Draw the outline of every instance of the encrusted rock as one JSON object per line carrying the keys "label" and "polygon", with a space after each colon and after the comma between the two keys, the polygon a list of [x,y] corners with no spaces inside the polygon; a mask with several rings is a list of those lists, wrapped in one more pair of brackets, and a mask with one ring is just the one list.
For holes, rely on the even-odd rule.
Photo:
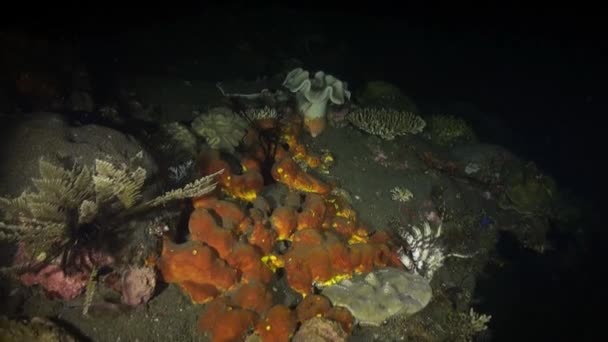
{"label": "encrusted rock", "polygon": [[339,323],[320,317],[315,317],[304,322],[292,339],[293,342],[343,342],[347,341],[348,335],[341,327]]}
{"label": "encrusted rock", "polygon": [[419,116],[411,112],[390,110],[385,108],[361,108],[351,111],[347,117],[349,122],[358,128],[370,134],[376,135],[386,140],[391,140],[400,135],[416,134],[422,132],[427,123]]}
{"label": "encrusted rock", "polygon": [[346,307],[361,324],[368,325],[380,325],[390,317],[399,314],[411,315],[423,309],[430,302],[432,295],[432,290],[427,280],[421,276],[393,268],[386,268],[365,274],[359,275],[335,285],[330,286],[324,289],[322,294],[330,299],[333,305]]}

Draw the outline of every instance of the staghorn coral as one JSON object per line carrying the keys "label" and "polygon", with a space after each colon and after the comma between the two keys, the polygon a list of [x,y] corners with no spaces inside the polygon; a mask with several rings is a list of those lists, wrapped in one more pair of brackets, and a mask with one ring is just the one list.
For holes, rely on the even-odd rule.
{"label": "staghorn coral", "polygon": [[228,152],[234,152],[235,147],[239,145],[240,142],[245,135],[247,126],[247,122],[227,108],[223,107],[216,107],[201,115],[194,119],[192,123],[192,127],[195,133],[200,136],[205,138],[208,144],[214,149],[224,150]]}
{"label": "staghorn coral", "polygon": [[[70,169],[54,165],[42,159],[38,162],[40,177],[32,180],[37,191],[25,191],[16,198],[0,198],[0,205],[3,215],[0,225],[6,236],[15,237],[23,241],[30,251],[41,261],[75,245],[86,229],[88,235],[103,233],[101,227],[114,227],[119,225],[118,220],[170,201],[201,196],[213,190],[216,185],[214,178],[220,171],[201,178],[179,189],[167,192],[163,195],[148,201],[141,201],[141,193],[146,177],[146,170],[138,166],[122,164],[116,165],[109,161],[97,160],[93,171],[86,166],[76,164]],[[142,157],[143,153],[139,153],[131,160],[131,164]]]}
{"label": "staghorn coral", "polygon": [[385,108],[380,108],[368,107],[354,110],[350,112],[347,118],[350,123],[356,127],[370,134],[376,135],[386,140],[391,140],[400,135],[415,134],[422,132],[427,123],[419,116],[411,112],[390,110]]}
{"label": "staghorn coral", "polygon": [[461,142],[468,142],[475,141],[476,139],[475,133],[464,119],[449,115],[433,115],[429,120],[429,128],[428,130],[432,140],[439,145],[448,146]]}

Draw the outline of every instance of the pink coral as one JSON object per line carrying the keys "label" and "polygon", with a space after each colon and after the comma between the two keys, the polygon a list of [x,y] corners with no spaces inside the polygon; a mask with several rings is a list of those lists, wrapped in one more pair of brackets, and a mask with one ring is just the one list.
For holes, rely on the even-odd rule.
{"label": "pink coral", "polygon": [[109,255],[105,253],[88,249],[83,249],[76,251],[72,261],[73,266],[68,274],[60,265],[61,263],[60,257],[48,262],[41,263],[34,260],[25,250],[23,243],[19,243],[13,261],[13,265],[19,267],[26,267],[27,271],[20,276],[21,282],[26,286],[39,285],[49,297],[65,300],[74,299],[84,291],[92,270],[95,267],[101,267],[108,266],[114,263],[114,259]]}
{"label": "pink coral", "polygon": [[38,271],[36,272],[28,272],[20,276],[20,279],[24,285],[28,286],[37,285],[41,286],[50,297],[66,300],[73,299],[80,295],[85,289],[89,276],[89,272],[78,272],[72,275],[67,275],[58,264],[48,264]]}

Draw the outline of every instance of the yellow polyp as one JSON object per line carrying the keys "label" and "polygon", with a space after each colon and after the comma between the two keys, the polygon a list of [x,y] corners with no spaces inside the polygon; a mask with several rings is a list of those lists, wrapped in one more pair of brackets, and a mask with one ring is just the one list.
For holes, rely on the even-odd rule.
{"label": "yellow polyp", "polygon": [[354,234],[349,238],[348,243],[349,244],[353,244],[364,243],[368,242],[368,240],[367,236],[362,236]]}
{"label": "yellow polyp", "polygon": [[354,210],[350,209],[341,209],[343,210],[339,210],[336,212],[336,216],[345,218],[350,220],[354,220],[356,217],[356,213]]}
{"label": "yellow polyp", "polygon": [[239,194],[235,197],[237,197],[240,199],[251,202],[257,198],[257,193],[254,191],[247,191],[247,192]]}
{"label": "yellow polyp", "polygon": [[284,171],[284,169],[279,167],[278,169],[277,167],[277,173],[282,174]]}
{"label": "yellow polyp", "polygon": [[280,258],[275,255],[271,254],[262,257],[261,260],[272,272],[276,272],[277,269],[285,267],[284,266],[284,261]]}
{"label": "yellow polyp", "polygon": [[322,163],[326,165],[334,162],[334,158],[332,154],[329,152],[324,152],[321,157]]}
{"label": "yellow polyp", "polygon": [[349,279],[353,276],[349,273],[345,273],[347,274],[341,274],[333,276],[333,277],[326,281],[320,282],[315,282],[315,285],[322,287],[330,286],[338,283],[346,279]]}
{"label": "yellow polyp", "polygon": [[36,260],[36,261],[40,262],[44,261],[47,257],[47,253],[45,252],[41,252],[41,253],[37,255]]}
{"label": "yellow polyp", "polygon": [[265,327],[266,331],[270,331],[271,330],[271,326],[269,325],[268,325]]}
{"label": "yellow polyp", "polygon": [[198,253],[199,252],[195,249],[193,250],[192,251],[192,255],[197,255]]}

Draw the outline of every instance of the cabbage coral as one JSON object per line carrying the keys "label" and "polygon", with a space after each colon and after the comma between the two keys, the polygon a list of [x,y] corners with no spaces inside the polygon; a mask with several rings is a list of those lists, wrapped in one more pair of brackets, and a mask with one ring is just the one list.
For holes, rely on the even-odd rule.
{"label": "cabbage coral", "polygon": [[296,68],[287,75],[284,81],[283,85],[296,95],[296,99],[298,104],[298,109],[304,117],[304,125],[314,138],[321,133],[325,128],[327,107],[330,102],[338,105],[343,104],[350,99],[351,92],[347,90],[347,85],[333,76],[325,74],[323,71],[317,71],[311,79],[309,73],[301,68]]}
{"label": "cabbage coral", "polygon": [[247,122],[227,108],[222,107],[218,107],[212,109],[207,113],[201,115],[192,122],[192,128],[197,135],[204,137],[211,148],[216,149],[224,150],[228,152],[234,152],[235,147],[237,147],[242,139],[245,135],[247,126]]}

